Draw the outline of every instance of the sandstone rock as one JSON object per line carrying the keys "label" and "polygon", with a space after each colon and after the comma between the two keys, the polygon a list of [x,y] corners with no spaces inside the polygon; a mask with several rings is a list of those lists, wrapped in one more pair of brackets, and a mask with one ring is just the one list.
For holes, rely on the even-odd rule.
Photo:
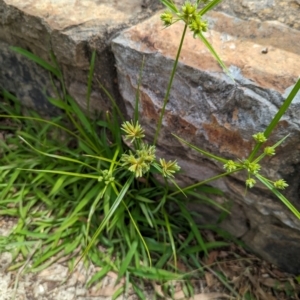
{"label": "sandstone rock", "polygon": [[[223,172],[222,165],[203,157],[177,141],[170,134],[174,133],[195,145],[225,158],[238,159],[245,159],[253,146],[252,134],[265,129],[282,103],[287,89],[294,85],[299,75],[300,65],[299,53],[300,47],[300,33],[281,24],[272,22],[244,21],[221,13],[213,12],[209,14],[210,29],[206,36],[230,70],[236,84],[225,74],[202,43],[188,34],[185,40],[166,112],[158,145],[162,154],[178,161],[187,175],[181,178],[182,184],[201,180]],[[169,28],[164,29],[157,15],[125,31],[112,41],[112,47],[116,60],[120,90],[129,116],[133,114],[137,80],[143,56],[145,60],[142,76],[140,111],[140,121],[146,130],[149,140],[153,139],[169,77],[183,27],[179,22]],[[286,241],[292,253],[297,253],[299,247],[293,242],[295,237],[300,238],[300,221],[295,218],[280,201],[274,198],[262,185],[245,192],[244,173],[212,183],[226,192],[228,198],[234,201],[233,213],[223,226],[237,236],[244,238],[251,247],[263,257],[295,273],[300,273],[300,263],[297,257],[291,263],[291,257],[285,256],[276,257],[276,249],[282,252],[282,244],[276,235],[278,223],[286,234]],[[273,143],[289,133],[289,138],[277,151],[277,155],[266,162],[265,175],[272,179],[284,178],[289,182],[290,186],[286,194],[299,210],[299,160],[300,154],[299,125],[299,99],[295,99],[289,110],[279,123],[268,143]],[[192,207],[202,213],[203,222],[213,220],[216,213],[201,206]],[[270,251],[271,244],[275,249]],[[265,234],[270,238],[264,239]],[[269,51],[262,51],[267,47]]]}
{"label": "sandstone rock", "polygon": [[[116,1],[95,1],[91,0],[81,1],[64,0],[60,1],[42,0],[0,0],[0,60],[1,64],[0,79],[0,86],[9,90],[19,97],[26,105],[34,106],[41,112],[49,112],[49,105],[42,91],[49,95],[54,96],[48,73],[28,60],[21,57],[10,51],[9,46],[19,46],[29,50],[40,57],[51,63],[49,52],[53,51],[62,70],[68,91],[84,109],[86,102],[86,87],[88,70],[92,51],[96,49],[97,63],[95,70],[95,76],[118,100],[119,96],[116,86],[116,76],[114,68],[114,60],[109,45],[111,37],[118,31],[138,22],[151,14],[161,6],[157,0],[147,4],[144,0]],[[101,90],[97,81],[95,79],[91,99],[91,109],[101,111],[106,110],[110,102]]]}

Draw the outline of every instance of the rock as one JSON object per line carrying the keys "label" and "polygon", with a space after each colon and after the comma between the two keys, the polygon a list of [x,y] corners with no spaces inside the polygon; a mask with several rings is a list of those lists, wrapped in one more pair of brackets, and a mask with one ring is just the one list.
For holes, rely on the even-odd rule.
{"label": "rock", "polygon": [[244,19],[252,18],[256,18],[262,21],[278,21],[283,23],[295,29],[300,29],[300,21],[299,17],[300,9],[300,0],[256,0],[252,1],[244,0],[223,0],[214,10],[222,11],[234,16]]}
{"label": "rock", "polygon": [[[187,176],[180,178],[181,185],[205,179],[223,172],[223,166],[202,156],[179,142],[172,137],[172,133],[205,150],[229,159],[245,159],[254,144],[252,137],[255,132],[264,131],[283,102],[286,90],[294,85],[299,74],[300,64],[300,33],[277,22],[244,21],[218,12],[211,12],[208,17],[210,29],[206,36],[230,70],[236,84],[224,73],[204,45],[189,33],[185,40],[166,111],[158,144],[161,154],[177,160]],[[145,59],[140,92],[140,121],[146,130],[148,138],[152,141],[172,67],[183,28],[180,22],[164,30],[158,14],[151,18],[123,32],[112,41],[112,47],[116,60],[119,86],[129,117],[133,114],[138,75],[143,57]],[[296,254],[299,249],[294,240],[300,238],[300,221],[277,199],[262,185],[245,192],[245,174],[237,174],[231,177],[213,183],[215,187],[220,187],[233,202],[233,212],[223,226],[235,235],[245,239],[250,247],[262,256],[288,270],[296,273],[300,273],[300,263],[297,257],[277,256],[276,249],[282,252],[282,244],[276,234],[279,226],[286,234],[286,243],[290,246],[289,251]],[[274,181],[282,177],[288,181],[290,186],[285,194],[299,210],[300,206],[298,192],[300,179],[299,100],[295,99],[289,110],[281,120],[269,140],[269,145],[274,143],[289,133],[289,137],[277,150],[277,155],[265,162],[264,174]],[[208,222],[216,219],[216,211],[199,205],[192,208],[202,213],[202,222]],[[268,238],[264,239],[266,233]]]}
{"label": "rock", "polygon": [[[50,107],[45,95],[55,96],[48,73],[40,67],[11,51],[8,46],[19,46],[32,52],[50,63],[50,50],[54,53],[62,71],[68,92],[75,98],[82,107],[86,108],[87,79],[92,50],[96,50],[96,57],[95,76],[111,93],[116,99],[120,100],[116,84],[116,75],[114,67],[114,59],[110,49],[110,40],[115,33],[142,20],[161,7],[158,1],[153,1],[145,5],[144,0],[118,1],[113,2],[109,0],[99,1],[88,0],[84,1],[78,1],[64,0],[60,1],[42,0],[0,0],[0,61],[1,65],[0,78],[0,85],[16,95],[24,104],[35,107],[40,113],[44,112],[49,113]],[[91,110],[104,111],[110,106],[110,102],[99,86],[98,82],[94,80],[90,103]]]}

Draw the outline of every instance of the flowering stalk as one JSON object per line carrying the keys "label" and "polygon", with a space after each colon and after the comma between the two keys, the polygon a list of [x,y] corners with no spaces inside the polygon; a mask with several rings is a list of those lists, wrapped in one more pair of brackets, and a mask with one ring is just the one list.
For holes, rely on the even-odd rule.
{"label": "flowering stalk", "polygon": [[135,147],[135,151],[134,152],[130,150],[128,155],[127,153],[122,154],[121,161],[123,167],[127,167],[130,172],[134,173],[136,178],[144,176],[149,171],[152,166],[159,170],[163,177],[170,179],[174,177],[173,174],[180,170],[180,168],[176,161],[172,161],[166,162],[165,159],[160,159],[158,164],[156,160],[156,154],[155,156],[156,149],[154,145],[151,146],[143,142],[142,143],[142,139],[145,135],[144,136],[144,131],[137,121],[133,125],[133,121],[123,123],[121,127],[125,134],[125,139],[129,139],[131,144],[134,143]]}

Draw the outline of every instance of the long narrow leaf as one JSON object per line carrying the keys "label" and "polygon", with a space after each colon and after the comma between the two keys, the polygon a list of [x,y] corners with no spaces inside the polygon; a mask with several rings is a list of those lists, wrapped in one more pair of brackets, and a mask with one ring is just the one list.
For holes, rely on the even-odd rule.
{"label": "long narrow leaf", "polygon": [[73,162],[72,163],[80,164],[86,167],[93,169],[93,170],[98,172],[99,170],[90,165],[83,162],[79,160],[78,160],[65,156],[58,155],[52,154],[45,152],[39,150],[34,147],[21,136],[18,137],[23,141],[32,149],[38,153],[42,154],[43,155],[57,159]]}
{"label": "long narrow leaf", "polygon": [[60,72],[54,67],[44,60],[40,58],[32,53],[22,48],[18,47],[10,47],[10,49],[24,56],[40,65],[40,66],[54,74],[57,78],[60,78]]}
{"label": "long narrow leaf", "polygon": [[227,163],[227,160],[223,158],[212,154],[193,145],[187,142],[183,139],[174,134],[171,134],[175,137],[181,142],[187,145],[191,148],[204,155],[210,158],[218,161],[224,164]]}
{"label": "long narrow leaf", "polygon": [[92,84],[94,71],[95,63],[96,54],[96,50],[95,49],[92,53],[92,55],[90,65],[88,78],[87,91],[86,99],[87,107],[88,114],[90,114],[90,97],[92,89]]}
{"label": "long narrow leaf", "polygon": [[179,12],[176,6],[173,2],[174,1],[164,0],[160,0],[162,4],[166,6],[169,10],[176,14]]}
{"label": "long narrow leaf", "polygon": [[214,0],[210,2],[202,9],[201,8],[200,15],[202,16],[208,12],[208,11],[212,9],[222,1],[223,0]]}
{"label": "long narrow leaf", "polygon": [[136,242],[135,240],[131,245],[129,250],[121,265],[119,270],[118,277],[119,279],[124,275],[127,270],[130,263],[136,251],[138,244],[137,240]]}
{"label": "long narrow leaf", "polygon": [[282,195],[278,190],[273,187],[271,183],[262,176],[259,174],[255,174],[256,178],[258,179],[276,195],[288,208],[299,220],[300,218],[300,213],[297,209],[297,208],[292,205],[289,200]]}
{"label": "long narrow leaf", "polygon": [[[300,77],[297,81],[297,82],[280,108],[266,129],[264,133],[265,137],[268,138],[283,115],[289,107],[291,103],[299,91],[300,89]],[[253,150],[250,155],[248,159],[251,161],[259,150],[262,144],[258,143]]]}
{"label": "long narrow leaf", "polygon": [[222,68],[225,73],[235,82],[234,78],[232,76],[226,66],[221,59],[217,53],[214,49],[213,47],[204,36],[201,31],[197,36],[200,38],[207,48],[211,53],[213,56],[218,62]]}
{"label": "long narrow leaf", "polygon": [[88,253],[90,249],[94,244],[97,238],[102,231],[105,227],[112,216],[120,204],[126,194],[126,193],[130,186],[134,178],[134,175],[132,175],[127,181],[124,185],[117,198],[111,208],[109,212],[105,217],[98,228],[95,233],[92,237],[90,242],[80,257],[80,258],[77,263],[78,264],[81,259]]}

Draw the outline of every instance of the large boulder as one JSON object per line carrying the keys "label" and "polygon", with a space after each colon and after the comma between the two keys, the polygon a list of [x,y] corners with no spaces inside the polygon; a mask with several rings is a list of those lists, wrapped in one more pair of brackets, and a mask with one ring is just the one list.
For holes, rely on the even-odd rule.
{"label": "large boulder", "polygon": [[[110,40],[120,30],[133,25],[146,18],[161,6],[158,1],[147,2],[143,0],[119,1],[113,2],[109,0],[101,1],[79,1],[63,0],[59,1],[43,0],[0,0],[0,86],[14,93],[25,105],[34,107],[41,113],[49,113],[51,109],[45,95],[55,96],[48,73],[34,63],[10,50],[9,46],[18,46],[30,51],[39,57],[53,64],[49,56],[52,50],[62,71],[67,90],[84,109],[86,105],[87,79],[92,50],[96,50],[96,57],[95,76],[118,101],[120,99],[116,83],[116,74],[114,66],[114,59],[110,49]],[[92,110],[105,111],[110,103],[95,79],[91,96],[90,105]]]}
{"label": "large boulder", "polygon": [[[173,137],[172,133],[201,148],[229,159],[241,160],[246,158],[254,144],[252,134],[265,130],[297,79],[300,68],[300,36],[299,32],[277,22],[244,21],[218,12],[211,12],[208,17],[210,26],[207,37],[230,70],[235,82],[225,74],[205,46],[189,32],[185,40],[166,111],[160,136],[157,144],[162,154],[178,161],[185,173],[180,178],[180,183],[185,185],[192,182],[200,181],[223,172],[222,165],[204,157],[180,143]],[[149,141],[153,140],[167,85],[184,25],[179,22],[164,30],[158,14],[151,18],[123,32],[111,42],[115,57],[118,73],[119,88],[129,116],[133,114],[139,72],[144,58],[140,92],[140,121],[146,130]],[[300,221],[277,199],[263,186],[258,185],[245,193],[245,174],[236,174],[228,178],[220,179],[212,184],[224,190],[228,199],[232,200],[232,214],[223,222],[223,227],[242,239],[255,251],[265,258],[291,272],[300,273]],[[289,137],[277,150],[277,155],[265,161],[263,173],[270,179],[284,178],[290,185],[285,193],[292,203],[299,209],[300,155],[300,97],[297,97],[269,140],[271,145],[289,133]],[[218,212],[203,205],[191,206],[202,214],[202,223],[217,220]]]}
{"label": "large boulder", "polygon": [[300,0],[224,0],[215,8],[219,11],[222,11],[234,16],[244,19],[253,18],[259,19],[261,21],[272,20],[276,20],[291,27],[295,29],[300,29],[300,20],[299,16],[300,10]]}

